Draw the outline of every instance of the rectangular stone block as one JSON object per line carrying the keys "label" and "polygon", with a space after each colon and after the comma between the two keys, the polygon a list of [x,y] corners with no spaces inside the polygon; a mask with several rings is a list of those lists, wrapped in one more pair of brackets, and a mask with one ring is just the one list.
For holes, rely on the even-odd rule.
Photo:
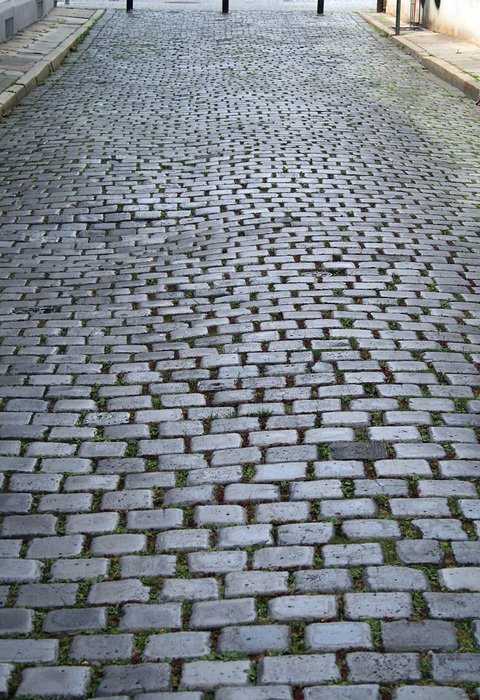
{"label": "rectangular stone block", "polygon": [[144,653],[144,659],[149,660],[191,658],[206,656],[210,653],[210,632],[194,632],[182,631],[149,636]]}
{"label": "rectangular stone block", "polygon": [[59,696],[67,698],[71,697],[76,698],[85,697],[90,681],[91,673],[91,669],[82,667],[68,666],[56,666],[58,667],[38,668],[30,668],[23,671],[21,683],[17,691],[16,696],[20,697],[27,696],[37,696],[40,691],[42,697],[57,697]]}
{"label": "rectangular stone block", "polygon": [[104,670],[97,692],[98,696],[107,696],[122,695],[143,697],[142,693],[152,693],[156,691],[168,690],[170,687],[170,668],[169,664],[161,663],[141,663],[133,665],[119,665],[107,666]]}
{"label": "rectangular stone block", "polygon": [[316,655],[300,655],[272,657],[265,657],[258,663],[258,683],[268,685],[284,684],[299,685],[312,685],[340,680],[340,673],[337,667],[334,654],[320,654]]}
{"label": "rectangular stone block", "polygon": [[349,680],[356,682],[391,683],[417,681],[422,678],[419,661],[419,655],[412,653],[387,653],[365,652],[348,653],[346,658],[349,671]]}
{"label": "rectangular stone block", "polygon": [[358,648],[371,649],[373,646],[372,636],[370,626],[366,623],[344,622],[339,622],[323,623],[309,624],[306,629],[305,638],[307,646],[314,650],[333,652],[351,648]]}
{"label": "rectangular stone block", "polygon": [[252,664],[248,661],[194,661],[184,664],[181,679],[181,685],[187,688],[208,690],[224,686],[244,686],[248,685],[248,674]]}

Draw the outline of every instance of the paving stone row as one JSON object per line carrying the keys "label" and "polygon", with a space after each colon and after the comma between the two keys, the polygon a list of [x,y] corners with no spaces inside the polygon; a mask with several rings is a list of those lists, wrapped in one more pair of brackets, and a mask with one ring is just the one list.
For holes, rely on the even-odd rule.
{"label": "paving stone row", "polygon": [[480,684],[480,513],[478,483],[480,472],[479,187],[478,112],[462,95],[447,91],[350,13],[237,12],[226,18],[210,12],[138,12],[132,17],[109,10],[67,62],[0,125],[1,175],[0,406],[0,692],[9,697],[57,697],[174,700],[473,700]]}

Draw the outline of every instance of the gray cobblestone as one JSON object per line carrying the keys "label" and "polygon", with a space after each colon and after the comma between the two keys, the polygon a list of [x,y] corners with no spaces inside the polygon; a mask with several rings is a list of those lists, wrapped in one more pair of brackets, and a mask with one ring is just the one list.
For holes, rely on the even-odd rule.
{"label": "gray cobblestone", "polygon": [[14,662],[18,664],[39,663],[53,663],[56,661],[58,652],[58,641],[46,639],[13,639],[11,640],[0,640],[0,662]]}
{"label": "gray cobblestone", "polygon": [[284,683],[294,685],[300,684],[309,685],[331,681],[339,680],[340,676],[333,654],[320,654],[318,655],[309,655],[281,657],[267,657],[260,660],[258,671],[258,679],[260,683],[276,685]]}
{"label": "gray cobblestone", "polygon": [[167,530],[182,527],[183,521],[183,511],[179,508],[166,508],[166,509],[135,511],[130,511],[127,516],[127,528],[136,531],[155,530]]}
{"label": "gray cobblestone", "polygon": [[9,682],[14,669],[14,666],[11,664],[0,663],[0,693],[7,695],[8,691]]}
{"label": "gray cobblestone", "polygon": [[380,689],[378,685],[368,684],[370,685],[340,686],[326,686],[306,689],[304,695],[306,700],[380,700]]}
{"label": "gray cobblestone", "polygon": [[247,557],[245,552],[235,552],[201,552],[189,554],[188,559],[189,567],[191,572],[197,574],[211,573],[220,574],[224,574],[235,571],[239,571],[246,568],[247,562]]}
{"label": "gray cobblestone", "polygon": [[430,589],[430,585],[424,573],[417,570],[394,566],[385,566],[381,567],[367,567],[364,572],[364,580],[366,588],[375,591],[424,591]]}
{"label": "gray cobblestone", "polygon": [[294,503],[286,503],[288,502],[260,504],[256,507],[256,520],[261,523],[286,522],[295,522],[304,521],[309,518],[310,510],[310,504],[297,501]]}
{"label": "gray cobblestone", "polygon": [[159,635],[153,635],[149,637],[144,653],[144,658],[148,660],[170,659],[181,658],[194,658],[208,655],[210,651],[210,632],[173,632]]}
{"label": "gray cobblestone", "polygon": [[218,643],[218,648],[220,652],[236,652],[250,655],[257,654],[269,651],[276,652],[285,652],[288,648],[290,641],[290,632],[288,626],[282,625],[247,625],[249,626],[228,627],[222,628]]}
{"label": "gray cobblestone", "polygon": [[16,695],[20,697],[27,696],[45,696],[49,697],[61,695],[63,697],[86,697],[87,690],[90,682],[91,670],[87,668],[70,666],[57,666],[57,667],[24,669],[22,679]]}
{"label": "gray cobblestone", "polygon": [[257,550],[254,554],[253,566],[258,569],[277,568],[290,568],[310,565],[313,561],[314,551],[312,547],[291,546],[293,547],[270,547]]}
{"label": "gray cobblestone", "polygon": [[171,576],[175,574],[176,561],[176,557],[172,555],[159,555],[155,556],[123,556],[120,560],[121,578],[145,577],[156,576]]}
{"label": "gray cobblestone", "polygon": [[246,661],[193,661],[185,664],[183,670],[181,678],[181,685],[188,688],[199,689],[211,689],[226,685],[243,686],[248,685],[248,679],[247,675],[250,668],[250,662]]}
{"label": "gray cobblestone", "polygon": [[201,600],[213,600],[219,598],[219,585],[216,579],[210,578],[199,579],[201,580],[191,579],[172,579],[164,581],[161,596],[162,600],[184,600],[188,601]]}
{"label": "gray cobblestone", "polygon": [[441,563],[443,559],[443,555],[438,542],[433,540],[405,540],[397,543],[396,548],[398,557],[402,563],[409,564],[437,564]]}
{"label": "gray cobblestone", "polygon": [[407,618],[411,615],[413,610],[410,595],[406,593],[398,593],[345,593],[345,616],[349,619],[388,618],[392,619]]}
{"label": "gray cobblestone", "polygon": [[70,653],[72,659],[96,661],[101,661],[117,659],[129,659],[133,651],[133,635],[129,634],[110,634],[108,635],[97,635],[93,636],[89,635],[84,636],[82,635],[76,636],[72,641]]}
{"label": "gray cobblestone", "polygon": [[133,665],[119,665],[107,666],[104,670],[97,692],[101,696],[116,694],[125,694],[137,696],[140,694],[156,691],[166,690],[170,688],[170,668],[168,664],[141,663]]}
{"label": "gray cobblestone", "polygon": [[253,599],[249,598],[237,599],[214,601],[197,602],[193,604],[192,612],[190,622],[191,629],[201,629],[218,628],[223,627],[226,621],[233,624],[247,623],[254,622],[256,618],[255,603]]}
{"label": "gray cobblestone", "polygon": [[372,652],[355,652],[347,654],[347,663],[349,671],[349,679],[355,682],[362,682],[395,683],[401,681],[416,681],[421,679],[421,674],[418,655],[411,653],[388,653],[384,654]]}
{"label": "gray cobblestone", "polygon": [[215,696],[215,700],[292,700],[292,690],[286,686],[269,686],[263,687],[257,686],[246,688],[221,688],[216,691]]}
{"label": "gray cobblestone", "polygon": [[280,572],[247,571],[249,572],[227,573],[225,577],[225,596],[230,597],[245,595],[270,595],[288,592],[288,574]]}
{"label": "gray cobblestone", "polygon": [[91,586],[88,597],[88,602],[95,605],[102,604],[109,604],[111,605],[119,603],[132,601],[139,602],[146,602],[149,598],[149,588],[143,585],[139,580],[133,579],[125,579],[121,581],[112,581],[100,583],[96,583]]}
{"label": "gray cobblestone", "polygon": [[480,656],[474,653],[454,654],[437,654],[433,653],[431,658],[432,666],[432,676],[435,681],[446,683],[451,682],[455,683],[464,682],[478,682],[480,677]]}
{"label": "gray cobblestone", "polygon": [[280,596],[269,602],[269,614],[271,619],[282,622],[296,620],[334,619],[337,615],[337,603],[334,596],[324,595],[297,595],[293,596]]}
{"label": "gray cobblestone", "polygon": [[432,687],[420,686],[405,686],[401,688],[397,688],[394,692],[393,696],[394,700],[468,700],[468,696],[464,690],[457,688],[451,688],[436,686]]}
{"label": "gray cobblestone", "polygon": [[306,571],[299,571],[294,574],[295,586],[295,590],[299,592],[334,593],[339,592],[349,591],[353,589],[353,580],[350,571],[343,569],[330,570]]}
{"label": "gray cobblestone", "polygon": [[180,605],[173,603],[167,603],[158,605],[138,605],[132,604],[123,606],[123,616],[119,624],[119,629],[130,632],[154,629],[158,628],[165,629],[178,629],[181,625],[181,610]]}
{"label": "gray cobblestone", "polygon": [[449,622],[428,620],[417,622],[409,622],[405,621],[391,622],[382,622],[382,635],[384,646],[387,651],[421,651],[434,649],[438,650],[445,649],[457,649],[457,641],[454,623]]}
{"label": "gray cobblestone", "polygon": [[53,583],[49,584],[35,583],[20,586],[17,598],[17,606],[36,608],[50,608],[55,607],[70,606],[75,604],[76,596],[78,589],[78,585],[69,583]]}
{"label": "gray cobblestone", "polygon": [[33,538],[30,543],[27,552],[27,557],[31,558],[46,559],[51,559],[59,557],[73,557],[79,555],[82,551],[84,543],[84,537],[81,535],[66,535],[68,536]]}
{"label": "gray cobblestone", "polygon": [[369,649],[373,648],[373,642],[370,628],[367,623],[339,622],[332,622],[330,623],[321,623],[308,625],[306,629],[305,638],[307,646],[314,650],[325,651],[339,651],[350,648],[360,648]]}
{"label": "gray cobblestone", "polygon": [[241,547],[242,548],[255,545],[266,545],[273,544],[272,529],[270,525],[260,525],[253,525],[237,526],[222,528],[218,530],[218,539],[217,546],[221,548],[232,549]]}
{"label": "gray cobblestone", "polygon": [[367,543],[363,544],[353,544],[325,545],[323,548],[323,554],[325,566],[351,566],[355,567],[363,565],[370,565],[383,564],[383,553],[380,544],[376,543]]}
{"label": "gray cobblestone", "polygon": [[90,609],[69,609],[55,610],[48,613],[45,617],[42,628],[45,632],[53,634],[65,634],[91,630],[99,630],[104,628],[107,622],[106,611],[104,608],[92,608]]}
{"label": "gray cobblestone", "polygon": [[7,537],[39,535],[54,535],[56,531],[57,518],[52,515],[13,515],[4,517],[2,531],[3,536]]}
{"label": "gray cobblestone", "polygon": [[21,583],[34,582],[40,580],[42,573],[43,564],[37,561],[29,560],[12,559],[8,558],[2,558],[1,562],[0,581],[2,583]]}
{"label": "gray cobblestone", "polygon": [[0,609],[0,636],[7,636],[11,634],[27,634],[33,631],[33,615],[32,611],[28,610],[4,609]]}
{"label": "gray cobblestone", "polygon": [[430,616],[435,619],[453,619],[474,618],[478,617],[480,610],[480,593],[466,593],[462,594],[454,593],[439,593],[433,592],[424,594]]}

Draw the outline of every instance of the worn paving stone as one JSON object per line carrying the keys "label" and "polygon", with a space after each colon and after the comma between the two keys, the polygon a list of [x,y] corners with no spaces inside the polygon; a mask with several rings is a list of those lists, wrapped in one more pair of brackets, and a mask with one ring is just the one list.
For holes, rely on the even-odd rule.
{"label": "worn paving stone", "polygon": [[222,686],[234,685],[237,686],[244,686],[248,684],[248,679],[247,675],[250,668],[250,662],[246,661],[193,661],[186,663],[183,667],[181,679],[181,683],[183,687],[195,689],[212,689]]}
{"label": "worn paving stone", "polygon": [[454,624],[446,621],[424,620],[419,622],[398,621],[392,622],[382,622],[381,627],[384,646],[387,651],[415,651],[453,649],[457,649],[457,638]]}
{"label": "worn paving stone", "polygon": [[236,652],[250,655],[268,652],[284,652],[288,650],[290,639],[290,633],[288,625],[247,625],[249,626],[224,627],[221,631],[218,643],[218,648],[220,652]]}
{"label": "worn paving stone", "polygon": [[0,640],[0,662],[11,662],[23,664],[34,663],[55,663],[58,652],[58,641],[53,639],[35,639],[33,640],[25,639]]}
{"label": "worn paving stone", "polygon": [[144,658],[148,660],[153,660],[183,658],[192,658],[205,656],[210,653],[210,632],[173,632],[157,635],[153,635],[149,637],[144,653]]}
{"label": "worn paving stone", "polygon": [[5,609],[0,609],[0,636],[7,636],[17,634],[27,634],[33,631],[33,613],[31,610]]}
{"label": "worn paving stone", "polygon": [[349,679],[355,682],[362,682],[395,683],[401,681],[416,681],[421,679],[421,672],[419,662],[419,655],[412,653],[387,653],[365,652],[355,652],[347,654],[346,658],[349,671]]}
{"label": "worn paving stone", "polygon": [[467,700],[468,696],[465,690],[459,688],[434,686],[432,687],[410,685],[395,689],[393,695],[394,700]]}
{"label": "worn paving stone", "polygon": [[97,692],[99,696],[124,695],[122,694],[135,695],[156,691],[167,690],[170,688],[170,668],[168,664],[142,663],[134,665],[124,665],[108,666],[104,669],[102,678],[98,687]]}
{"label": "worn paving stone", "polygon": [[268,686],[258,687],[240,688],[221,688],[216,691],[215,696],[215,700],[291,700],[292,696],[292,690],[287,686]]}
{"label": "worn paving stone", "polygon": [[366,685],[355,685],[350,686],[346,685],[338,686],[328,686],[309,688],[305,689],[304,696],[306,700],[380,700],[380,686],[373,684]]}
{"label": "worn paving stone", "polygon": [[323,623],[312,624],[307,626],[305,636],[305,640],[307,645],[310,649],[324,651],[334,651],[351,648],[362,648],[369,649],[373,648],[371,629],[367,623],[335,622],[327,623]]}
{"label": "worn paving stone", "polygon": [[335,663],[335,656],[331,654],[307,655],[294,655],[286,657],[265,657],[259,662],[258,679],[261,684],[273,684],[284,683],[294,685],[301,684],[312,685],[340,679],[339,671]]}
{"label": "worn paving stone", "polygon": [[269,602],[269,614],[272,620],[280,621],[327,619],[335,618],[337,614],[337,603],[334,596],[320,595],[297,595],[293,596],[280,596]]}
{"label": "worn paving stone", "polygon": [[31,696],[50,697],[54,696],[71,697],[86,697],[87,692],[90,681],[91,670],[87,668],[70,666],[57,666],[59,667],[37,668],[24,669],[22,679],[16,695],[20,697],[25,696]]}
{"label": "worn paving stone", "polygon": [[106,661],[116,659],[122,660],[131,658],[133,650],[133,635],[129,634],[111,634],[107,635],[80,635],[73,638],[71,647],[70,654],[73,659],[92,661]]}
{"label": "worn paving stone", "polygon": [[40,562],[32,560],[25,560],[9,558],[2,558],[2,567],[0,571],[0,583],[20,583],[35,582],[41,580],[43,564]]}
{"label": "worn paving stone", "polygon": [[14,668],[13,664],[0,663],[0,692],[6,695],[8,691],[9,682],[13,672]]}
{"label": "worn paving stone", "polygon": [[192,613],[190,620],[190,626],[194,629],[200,629],[219,628],[224,626],[226,620],[231,623],[250,623],[256,621],[255,601],[250,598],[237,599],[239,600],[232,599],[228,600],[197,602],[193,604]]}
{"label": "worn paving stone", "polygon": [[181,612],[180,605],[173,603],[166,603],[158,605],[141,605],[131,604],[123,606],[123,616],[119,624],[119,629],[131,632],[146,630],[152,630],[157,628],[164,629],[179,629],[181,626]]}
{"label": "worn paving stone", "polygon": [[480,676],[480,657],[474,653],[452,654],[434,654],[432,656],[432,674],[435,681],[446,683],[473,682],[478,683]]}

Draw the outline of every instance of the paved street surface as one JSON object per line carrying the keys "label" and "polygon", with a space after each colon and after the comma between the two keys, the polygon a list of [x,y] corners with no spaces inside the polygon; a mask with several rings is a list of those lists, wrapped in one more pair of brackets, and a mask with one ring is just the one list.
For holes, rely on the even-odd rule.
{"label": "paved street surface", "polygon": [[219,13],[138,11],[131,17],[109,10],[62,67],[0,123],[2,368],[0,446],[3,478],[0,581],[0,689],[7,697],[114,698],[166,700],[474,700],[480,680],[480,504],[477,487],[480,470],[479,192],[480,188],[479,111],[470,100],[447,88],[349,12],[237,12],[224,19]]}

